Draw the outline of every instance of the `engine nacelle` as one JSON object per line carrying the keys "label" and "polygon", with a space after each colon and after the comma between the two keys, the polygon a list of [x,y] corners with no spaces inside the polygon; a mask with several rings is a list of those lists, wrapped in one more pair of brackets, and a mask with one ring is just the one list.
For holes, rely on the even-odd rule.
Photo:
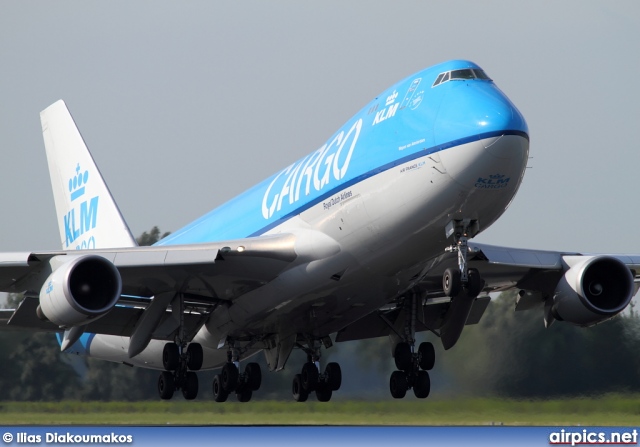
{"label": "engine nacelle", "polygon": [[40,309],[45,318],[59,326],[65,328],[86,324],[104,315],[116,305],[121,293],[121,277],[116,267],[109,261],[102,257],[94,255],[84,255],[73,258],[56,269],[45,282],[40,292]]}
{"label": "engine nacelle", "polygon": [[569,268],[559,282],[555,291],[551,310],[554,318],[580,326],[590,326],[611,318],[625,309],[631,300],[635,292],[634,279],[628,267],[617,259],[610,256],[585,257]]}

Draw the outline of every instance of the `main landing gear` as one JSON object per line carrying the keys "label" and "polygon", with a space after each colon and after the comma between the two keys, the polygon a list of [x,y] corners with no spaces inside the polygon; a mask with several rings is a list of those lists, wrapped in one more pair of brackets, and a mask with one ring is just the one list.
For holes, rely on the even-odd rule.
{"label": "main landing gear", "polygon": [[341,387],[342,377],[341,369],[338,363],[334,362],[328,363],[323,373],[320,372],[320,348],[315,341],[309,343],[309,348],[305,348],[307,355],[307,361],[302,368],[301,373],[295,375],[292,384],[292,392],[294,400],[298,402],[305,402],[311,393],[315,391],[318,401],[323,402],[327,402],[331,399],[333,392],[338,390]]}
{"label": "main landing gear", "polygon": [[391,374],[390,383],[390,390],[392,397],[399,399],[404,398],[408,390],[412,388],[416,398],[427,398],[430,392],[430,379],[428,371],[434,368],[435,360],[435,351],[432,343],[428,342],[421,343],[417,353],[413,352],[414,345],[406,342],[397,343],[394,353],[395,364],[398,369]]}
{"label": "main landing gear", "polygon": [[434,368],[435,360],[435,351],[433,345],[429,342],[424,342],[420,344],[416,353],[415,349],[416,315],[420,302],[415,292],[404,300],[401,317],[403,324],[403,331],[399,330],[394,326],[390,326],[395,334],[391,339],[397,341],[393,350],[393,354],[397,370],[391,374],[389,385],[392,397],[399,399],[404,398],[408,390],[412,389],[417,398],[427,398],[430,392],[430,379],[428,371]]}
{"label": "main landing gear", "polygon": [[167,400],[172,398],[175,390],[180,389],[185,399],[192,400],[197,397],[199,385],[198,381],[198,377],[196,373],[202,366],[203,360],[203,353],[202,346],[198,343],[190,343],[185,351],[176,343],[166,343],[163,350],[163,367],[166,369],[160,375],[158,381],[158,391],[161,398]]}
{"label": "main landing gear", "polygon": [[184,326],[184,298],[181,294],[176,304],[178,309],[174,309],[181,319],[178,333],[175,338],[175,342],[166,343],[163,349],[162,359],[164,370],[159,377],[157,387],[161,399],[168,400],[172,398],[175,391],[180,388],[185,399],[192,400],[197,397],[199,385],[198,377],[195,371],[200,370],[203,364],[204,355],[202,346],[198,343],[191,343],[187,345]]}
{"label": "main landing gear", "polygon": [[258,390],[261,385],[262,375],[260,365],[254,362],[248,363],[245,367],[244,372],[240,373],[239,368],[239,351],[232,347],[228,352],[228,361],[223,367],[220,373],[215,375],[212,384],[213,395],[216,402],[225,402],[232,392],[236,392],[236,397],[239,402],[248,402],[252,399],[253,392]]}

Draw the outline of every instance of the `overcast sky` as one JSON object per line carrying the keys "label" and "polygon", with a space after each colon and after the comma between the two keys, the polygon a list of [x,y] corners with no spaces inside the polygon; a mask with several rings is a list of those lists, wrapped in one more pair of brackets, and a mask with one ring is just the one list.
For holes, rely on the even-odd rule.
{"label": "overcast sky", "polygon": [[591,1],[392,1],[229,1],[45,2],[0,0],[0,208],[2,212],[1,251],[59,249],[58,232],[38,113],[59,98],[65,100],[134,235],[157,225],[172,232],[317,148],[351,116],[388,86],[423,68],[452,58],[468,58],[481,65],[524,114],[530,127],[532,161],[517,197],[503,217],[477,239],[488,243],[535,248],[640,253],[638,189],[640,158],[638,135],[640,116],[640,1]]}

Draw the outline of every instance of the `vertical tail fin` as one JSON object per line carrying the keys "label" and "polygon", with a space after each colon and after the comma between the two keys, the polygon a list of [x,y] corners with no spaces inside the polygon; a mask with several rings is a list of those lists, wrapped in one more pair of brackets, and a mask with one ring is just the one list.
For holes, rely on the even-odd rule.
{"label": "vertical tail fin", "polygon": [[64,102],[60,99],[40,113],[42,127],[62,246],[64,250],[81,249],[131,247],[137,245],[95,163]]}

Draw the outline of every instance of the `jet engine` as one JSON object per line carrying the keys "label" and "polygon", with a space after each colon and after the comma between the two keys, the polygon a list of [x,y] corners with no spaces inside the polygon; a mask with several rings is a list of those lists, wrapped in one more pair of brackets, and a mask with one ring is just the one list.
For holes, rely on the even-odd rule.
{"label": "jet engine", "polygon": [[121,277],[116,267],[109,261],[102,257],[94,255],[84,255],[72,258],[53,271],[45,282],[40,292],[40,304],[39,311],[46,319],[59,326],[65,328],[86,324],[104,315],[114,307],[121,294]]}
{"label": "jet engine", "polygon": [[565,321],[580,326],[591,326],[611,318],[624,310],[631,300],[635,292],[634,279],[628,267],[617,259],[610,256],[595,256],[584,258],[569,268],[559,282],[555,290],[551,310],[552,314],[556,319]]}

